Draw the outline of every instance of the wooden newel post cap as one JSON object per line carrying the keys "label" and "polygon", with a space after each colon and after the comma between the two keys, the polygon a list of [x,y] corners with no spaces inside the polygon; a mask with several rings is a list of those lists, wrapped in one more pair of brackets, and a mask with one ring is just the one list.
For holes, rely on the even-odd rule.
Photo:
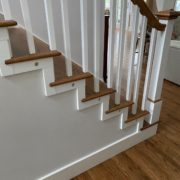
{"label": "wooden newel post cap", "polygon": [[180,11],[174,11],[173,9],[169,9],[171,10],[161,11],[155,14],[159,19],[170,20],[178,18],[179,15],[180,17]]}

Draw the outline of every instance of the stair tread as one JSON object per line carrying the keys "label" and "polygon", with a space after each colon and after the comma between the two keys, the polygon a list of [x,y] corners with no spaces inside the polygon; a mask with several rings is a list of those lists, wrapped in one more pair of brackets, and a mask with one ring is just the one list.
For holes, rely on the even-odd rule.
{"label": "stair tread", "polygon": [[130,106],[134,104],[133,103],[132,101],[125,101],[119,104],[120,105],[115,105],[107,111],[106,110],[106,114],[108,114],[116,111]]}
{"label": "stair tread", "polygon": [[93,76],[91,73],[82,73],[84,74],[75,75],[70,77],[66,77],[60,80],[58,80],[54,82],[50,83],[50,87],[52,87],[68,83],[84,79],[89,78]]}
{"label": "stair tread", "polygon": [[17,22],[13,20],[0,20],[0,27],[4,27],[15,26],[17,25]]}
{"label": "stair tread", "polygon": [[129,115],[127,121],[124,123],[128,123],[140,118],[149,114],[149,112],[147,111],[139,111],[139,112],[134,115],[134,114]]}
{"label": "stair tread", "polygon": [[55,50],[53,51],[52,51],[41,53],[43,52],[39,53],[36,53],[23,56],[19,57],[14,57],[5,61],[6,66],[7,65],[19,63],[24,62],[35,60],[40,59],[59,56],[61,55],[61,53]]}
{"label": "stair tread", "polygon": [[142,131],[156,125],[160,123],[158,122],[156,122],[152,124],[147,123],[149,122],[144,121],[143,127],[141,128],[141,132]]}
{"label": "stair tread", "polygon": [[114,89],[110,88],[103,90],[97,93],[94,92],[94,94],[89,95],[85,98],[81,101],[83,102],[86,102],[94,99],[99,98],[106,95],[112,94],[116,91]]}

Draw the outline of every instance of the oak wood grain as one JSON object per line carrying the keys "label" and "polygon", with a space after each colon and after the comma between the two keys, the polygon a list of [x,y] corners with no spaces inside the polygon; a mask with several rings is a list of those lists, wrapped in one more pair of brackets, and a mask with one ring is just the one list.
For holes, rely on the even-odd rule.
{"label": "oak wood grain", "polygon": [[141,0],[131,0],[132,2],[140,8],[140,12],[142,15],[147,17],[149,26],[151,26],[151,27],[156,29],[160,31],[164,31],[166,27],[166,25],[159,22],[159,21],[149,8],[145,1]]}
{"label": "oak wood grain", "polygon": [[64,78],[64,79],[56,81],[52,83],[50,83],[50,87],[52,87],[68,83],[73,82],[84,79],[89,78],[93,76],[91,73],[84,73],[82,74],[73,76]]}
{"label": "oak wood grain", "polygon": [[150,113],[147,111],[141,111],[137,112],[134,116],[134,114],[130,114],[128,117],[127,121],[124,122],[127,123],[128,123],[138,119],[142,117],[144,117],[148,115]]}
{"label": "oak wood grain", "polygon": [[61,54],[61,53],[55,50],[56,51],[52,51],[41,53],[37,53],[31,54],[24,56],[19,57],[15,57],[5,61],[6,66],[7,65],[19,63],[25,62],[29,61],[42,59],[52,57],[60,56]]}
{"label": "oak wood grain", "polygon": [[105,90],[103,90],[98,93],[95,93],[95,92],[91,95],[87,96],[86,98],[82,99],[82,102],[86,102],[94,99],[99,98],[103,96],[109,95],[115,93],[115,90],[111,88]]}
{"label": "oak wood grain", "polygon": [[130,106],[134,104],[132,101],[125,101],[123,102],[122,102],[118,105],[116,105],[111,108],[107,111],[106,110],[106,114],[108,114],[122,109]]}
{"label": "oak wood grain", "polygon": [[0,27],[5,27],[16,26],[17,24],[17,22],[13,20],[0,20]]}

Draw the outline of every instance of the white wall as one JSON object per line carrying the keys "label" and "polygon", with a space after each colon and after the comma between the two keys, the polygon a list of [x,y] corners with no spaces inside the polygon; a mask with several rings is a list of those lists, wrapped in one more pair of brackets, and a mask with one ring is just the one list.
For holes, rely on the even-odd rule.
{"label": "white wall", "polygon": [[102,122],[99,117],[99,110],[100,106],[95,106],[83,111],[77,111],[76,106],[76,91],[70,91],[66,93],[49,97],[44,97],[43,88],[42,75],[41,71],[36,71],[10,77],[2,78],[0,76],[0,87],[1,91],[0,96],[0,116],[1,114],[0,122],[0,180],[34,180],[75,161],[132,133],[136,132],[136,125],[125,130],[120,130],[120,118],[115,118]]}
{"label": "white wall", "polygon": [[[82,64],[81,40],[80,17],[80,0],[68,0],[70,23],[71,40],[72,56],[74,61],[79,64]],[[33,31],[33,33],[41,39],[46,42],[48,42],[47,30],[45,16],[45,12],[44,7],[43,0],[28,0],[28,2],[30,7]],[[93,0],[88,0],[88,7],[87,11],[88,15],[88,35],[89,49],[88,47],[89,53],[89,69],[92,73],[93,71],[93,66],[94,62],[93,51],[94,46],[93,37],[94,32],[93,29]],[[63,39],[62,28],[61,14],[60,1],[58,0],[53,0],[52,3],[53,3],[54,17],[56,34],[56,38],[58,46],[58,50],[62,52],[64,51]],[[9,0],[11,6],[12,14],[15,20],[17,20],[19,24],[23,25],[22,14],[21,12],[19,0]],[[101,76],[102,78],[103,60],[103,52],[102,52],[102,56],[100,61],[101,65]],[[103,47],[102,45],[101,50],[103,51]],[[0,9],[2,9],[1,6]],[[102,35],[103,37],[103,32]],[[102,44],[103,45],[103,41]]]}
{"label": "white wall", "polygon": [[175,4],[175,1],[177,0],[156,0],[157,7],[158,11],[166,10],[173,9]]}

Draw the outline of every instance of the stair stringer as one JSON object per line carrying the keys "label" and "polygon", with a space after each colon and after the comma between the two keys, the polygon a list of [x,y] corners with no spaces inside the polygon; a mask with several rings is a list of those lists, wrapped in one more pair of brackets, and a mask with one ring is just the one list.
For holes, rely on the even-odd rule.
{"label": "stair stringer", "polygon": [[102,121],[103,121],[119,116],[119,118],[121,118],[121,114],[124,113],[123,109],[119,111],[107,114],[106,113],[106,112],[109,108],[109,103],[110,95],[106,95],[102,97],[97,98],[86,102],[82,102],[82,99],[84,99],[86,95],[85,94],[85,80],[79,80],[79,81],[68,83],[54,87],[51,88],[54,88],[56,93],[54,94],[60,94],[71,90],[75,90],[76,92],[76,98],[77,102],[76,106],[77,110],[82,111],[86,109],[90,108],[94,106],[99,105],[100,107],[99,119]]}
{"label": "stair stringer", "polygon": [[142,126],[144,119],[145,118],[140,118],[135,121],[129,123],[125,123],[128,117],[128,108],[124,108],[108,114],[106,112],[109,108],[109,103],[110,95],[108,95],[88,101],[89,102],[82,102],[82,99],[86,98],[85,97],[85,80],[81,80],[74,82],[69,83],[54,87],[50,87],[49,85],[50,83],[55,81],[54,72],[53,58],[47,58],[34,60],[26,62],[24,62],[8,65],[5,64],[5,59],[9,59],[12,57],[10,44],[9,39],[8,28],[1,28],[0,31],[0,45],[3,50],[4,53],[0,56],[0,74],[1,76],[6,77],[14,75],[37,70],[42,70],[42,73],[44,85],[44,92],[45,96],[50,96],[66,92],[72,90],[76,90],[77,102],[77,110],[83,110],[99,104],[100,106],[100,117],[99,117],[101,121],[107,120],[119,116],[120,122],[120,129],[124,129],[130,126],[137,125],[135,124],[139,124]]}
{"label": "stair stringer", "polygon": [[129,108],[127,107],[124,108],[108,114],[106,113],[109,108],[109,105],[110,95],[108,95],[91,100],[87,102],[82,102],[82,98],[83,100],[85,97],[85,80],[80,80],[78,81],[69,83],[62,85],[56,86],[55,89],[56,93],[58,94],[66,92],[71,90],[75,90],[76,91],[77,109],[77,110],[82,111],[84,110],[92,107],[98,105],[100,106],[100,110],[99,117],[101,121],[109,120],[118,116],[119,118],[120,126],[119,126],[121,130],[123,130],[131,126],[135,126],[136,125],[138,129],[138,131],[142,128],[144,120],[145,120],[146,116],[144,117],[138,118],[137,120],[127,123],[126,122],[128,118],[128,114]]}
{"label": "stair stringer", "polygon": [[1,64],[0,67],[1,76],[6,77],[18,74],[29,72],[31,71],[42,70],[42,73],[44,85],[44,92],[45,96],[50,96],[54,95],[59,94],[73,90],[76,90],[77,108],[77,110],[81,111],[85,109],[87,109],[96,105],[100,105],[100,120],[102,121],[114,118],[118,116],[119,116],[120,124],[120,129],[125,129],[131,126],[136,125],[139,123],[142,125],[144,120],[144,117],[138,119],[134,121],[129,123],[125,123],[128,117],[128,107],[108,114],[106,112],[109,108],[109,103],[110,95],[108,95],[88,101],[89,102],[82,102],[82,99],[86,98],[85,97],[85,79],[73,82],[68,83],[54,87],[50,87],[49,84],[54,81],[55,77],[54,76],[54,71],[53,58],[45,58],[40,60],[36,60],[14,64],[9,65]]}

